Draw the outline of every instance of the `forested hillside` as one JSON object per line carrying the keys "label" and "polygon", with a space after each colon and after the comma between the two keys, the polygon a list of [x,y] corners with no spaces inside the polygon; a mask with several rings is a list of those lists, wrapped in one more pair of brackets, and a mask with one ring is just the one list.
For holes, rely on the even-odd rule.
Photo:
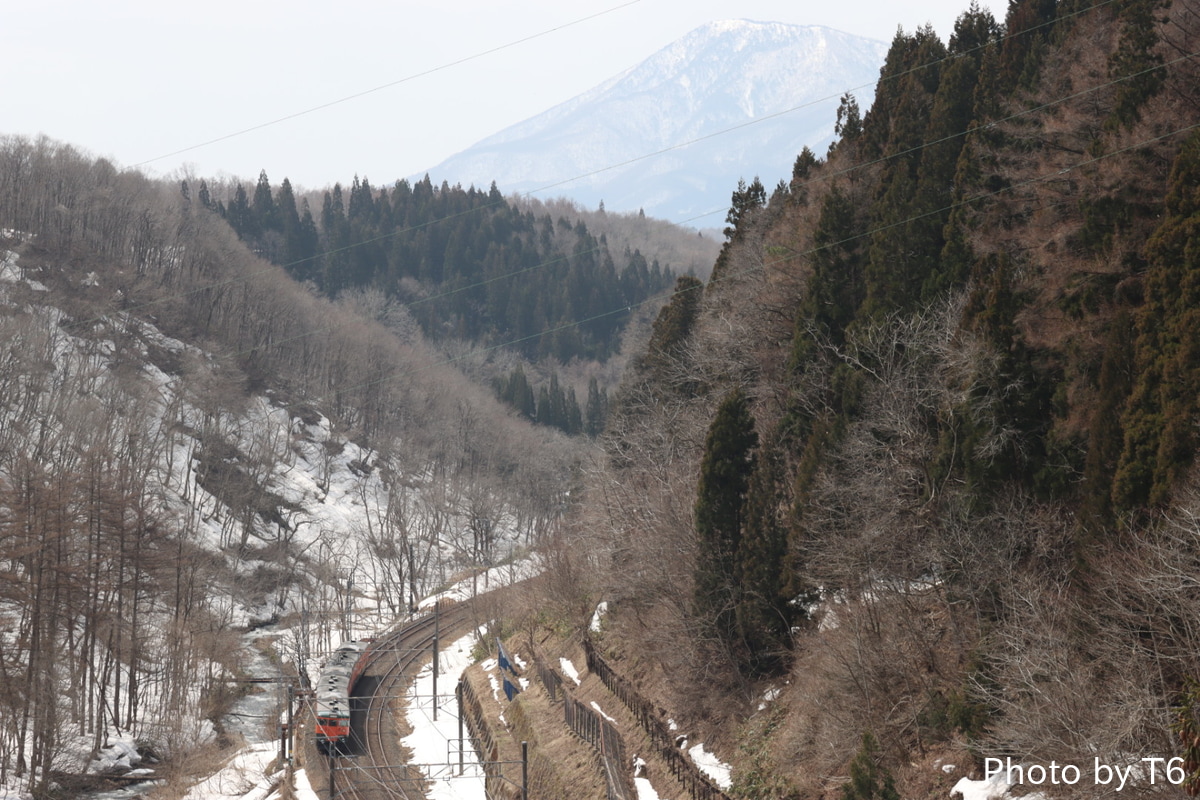
{"label": "forested hillside", "polygon": [[[577,577],[595,573],[588,596],[613,601],[601,643],[666,709],[724,742],[737,797],[944,797],[986,757],[1087,766],[1087,780],[1052,792],[1088,798],[1115,791],[1090,780],[1093,758],[1109,764],[1185,756],[1189,791],[1200,789],[1196,740],[1200,669],[1200,478],[1195,461],[1198,392],[1195,278],[1200,230],[1200,7],[1192,0],[1014,0],[1002,21],[975,7],[964,11],[947,43],[926,28],[896,34],[869,109],[847,94],[838,113],[838,139],[825,155],[805,150],[771,193],[756,181],[734,191],[723,250],[708,283],[683,278],[611,405],[604,464],[592,471],[578,518]],[[1160,777],[1153,788],[1145,775],[1125,791],[1181,796]]]}
{"label": "forested hillside", "polygon": [[[689,271],[705,267],[706,247],[687,255],[687,263],[662,264],[636,247],[613,250],[606,234],[592,235],[577,209],[565,208],[553,216],[541,205],[539,215],[506,199],[493,183],[489,191],[434,185],[428,176],[414,184],[400,179],[389,189],[355,177],[347,192],[339,184],[323,192],[318,213],[313,213],[306,197],[298,200],[286,178],[276,189],[264,173],[250,192],[239,182],[228,188],[229,198],[216,198],[203,180],[197,193],[199,203],[218,213],[255,252],[283,267],[298,281],[310,282],[331,299],[348,290],[374,290],[405,304],[431,340],[461,339],[483,345],[507,345],[533,361],[548,357],[564,363],[573,359],[604,360],[616,353],[633,309],[670,287],[674,270]],[[682,237],[680,228],[665,233],[660,227],[659,242]]]}
{"label": "forested hillside", "polygon": [[396,330],[364,313],[368,300],[353,295],[336,304],[315,294],[243,246],[227,222],[173,182],[154,181],[53,141],[2,138],[0,147],[0,644],[0,795],[51,797],[115,739],[159,760],[155,773],[181,794],[204,755],[237,741],[224,717],[247,677],[247,629],[278,623],[274,657],[300,684],[338,641],[392,625],[456,575],[527,554],[551,529],[570,491],[579,444],[520,420],[413,331]]}

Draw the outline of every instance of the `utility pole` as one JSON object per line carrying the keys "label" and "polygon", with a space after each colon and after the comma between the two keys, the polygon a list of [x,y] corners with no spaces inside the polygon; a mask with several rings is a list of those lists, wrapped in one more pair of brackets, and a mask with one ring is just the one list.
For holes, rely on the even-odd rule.
{"label": "utility pole", "polygon": [[521,748],[522,770],[522,779],[521,790],[522,788],[521,800],[528,800],[528,741],[521,741]]}
{"label": "utility pole", "polygon": [[464,775],[464,752],[466,745],[464,734],[464,723],[462,685],[461,680],[456,687],[455,691],[458,709],[458,728],[459,752],[459,775]]}
{"label": "utility pole", "polygon": [[433,720],[436,722],[438,718],[438,693],[437,684],[439,668],[439,645],[440,623],[440,600],[436,600],[434,608],[434,622],[435,630],[433,640],[433,646],[432,663],[433,667],[432,682],[433,708]]}

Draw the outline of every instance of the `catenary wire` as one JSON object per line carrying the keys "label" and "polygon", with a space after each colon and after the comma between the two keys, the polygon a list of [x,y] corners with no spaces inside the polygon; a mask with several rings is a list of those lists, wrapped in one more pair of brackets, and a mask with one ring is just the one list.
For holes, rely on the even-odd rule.
{"label": "catenary wire", "polygon": [[409,370],[399,376],[394,375],[353,385],[344,389],[351,392],[388,382],[439,367],[451,365],[469,357],[480,355],[618,314],[652,303],[665,302],[674,296],[745,276],[774,267],[803,256],[810,256],[820,251],[855,241],[928,217],[944,213],[1010,192],[1060,177],[1076,170],[1166,139],[1200,128],[1200,123],[1193,123],[1086,160],[994,191],[976,194],[942,207],[870,229],[838,241],[796,252],[721,276],[712,278],[707,282],[679,291],[664,292],[633,304],[617,307],[584,319],[573,321],[533,334],[490,346],[473,349],[464,354],[443,359],[427,365]]}
{"label": "catenary wire", "polygon": [[[127,314],[173,299],[183,298],[201,292],[210,291],[253,279],[280,268],[287,269],[319,258],[346,252],[354,248],[381,241],[508,203],[507,198],[446,216],[390,232],[310,257],[279,265],[272,264],[263,268],[184,291],[158,297],[140,304],[134,304],[125,310]],[[741,124],[615,165],[540,187],[523,193],[526,197],[602,172],[641,160],[727,133],[826,101],[841,95],[832,95]],[[1109,5],[1117,0],[1105,0],[1097,4],[1029,28],[994,39],[963,52],[953,54],[914,67],[881,80],[896,80],[924,69],[928,69],[970,54],[986,47],[999,45],[1006,40]],[[1196,55],[1191,53],[1165,64],[1160,64],[1138,73],[1109,81],[1092,88],[1048,102],[1036,108],[1025,110],[988,124],[993,125],[1052,106],[1133,78],[1145,73],[1162,69]],[[437,293],[413,301],[407,305],[411,306],[439,299],[497,281],[517,276],[561,261],[565,256],[552,259],[500,276],[494,276],[478,282]],[[824,182],[860,169],[918,151],[923,148],[969,134],[968,130],[869,162],[856,164],[832,174],[820,176],[802,185]],[[524,337],[508,344],[516,343],[618,313],[623,308],[574,323],[565,323],[549,331]],[[302,334],[275,341],[266,347],[281,344],[332,330],[332,326],[312,330]],[[695,215],[679,224],[685,224],[709,217],[727,210],[723,207]],[[105,320],[103,315],[85,321],[81,324],[86,326]],[[653,296],[633,305],[641,305],[670,294]],[[865,84],[847,90],[848,93],[871,85]],[[264,348],[260,347],[237,352],[236,355]],[[545,33],[529,37],[521,41],[537,37]]]}
{"label": "catenary wire", "polygon": [[[126,309],[127,314],[168,301],[246,281],[280,268],[288,269],[325,256],[346,252],[352,249],[423,229],[423,228],[509,203],[506,198],[437,219],[400,229],[313,256],[279,265],[272,264],[251,272],[200,286],[182,292],[164,295],[140,304],[133,304]],[[953,60],[964,57],[987,47],[998,45],[1007,40],[1110,5],[1118,0],[1103,0],[1098,3],[1015,33],[1009,33],[965,51],[948,55],[881,79],[880,83],[897,80],[920,71],[936,67]],[[627,161],[622,164],[632,164],[645,158],[734,131],[841,96],[831,95],[789,109],[749,121],[661,151]],[[527,191],[522,195],[527,197],[615,168],[614,166],[586,173]],[[697,215],[679,223],[684,224],[720,213],[727,209],[719,208]],[[84,325],[94,324],[103,320],[103,316],[83,321]],[[847,90],[844,94],[872,85],[864,84]],[[461,291],[468,287],[464,287],[454,291]]]}
{"label": "catenary wire", "polygon": [[283,116],[142,161],[131,166],[138,168],[174,156],[186,153],[320,111],[470,62],[543,37],[603,16],[639,3],[642,0],[629,1],[548,29],[407,76],[373,88],[357,92],[328,102]]}
{"label": "catenary wire", "polygon": [[[1160,69],[1165,69],[1200,54],[1196,52],[1183,55],[1169,62],[1088,88],[989,122],[982,126],[957,133],[873,160],[857,163],[851,166],[812,178],[797,185],[798,190],[826,183],[856,171],[921,151],[925,148],[964,137],[977,130],[991,128],[1024,116],[1037,113],[1069,101],[1077,99],[1120,83]],[[509,279],[566,261],[579,253],[573,253],[570,257],[566,254],[503,274],[406,302],[405,306],[410,308],[441,299],[466,291],[483,287],[495,282]],[[278,346],[333,329],[328,327],[273,341],[271,346]],[[690,222],[723,212],[723,208],[706,212],[684,221]],[[235,356],[263,350],[259,347],[234,352]],[[595,253],[604,250],[602,245],[582,252]]]}

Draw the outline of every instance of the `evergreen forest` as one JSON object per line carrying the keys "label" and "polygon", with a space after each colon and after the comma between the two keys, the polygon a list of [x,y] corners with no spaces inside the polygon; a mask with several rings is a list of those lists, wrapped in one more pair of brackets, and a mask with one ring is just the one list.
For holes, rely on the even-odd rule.
{"label": "evergreen forest", "polygon": [[331,299],[348,290],[375,290],[406,305],[430,340],[458,339],[485,345],[506,344],[533,362],[547,357],[565,363],[573,359],[605,360],[615,354],[632,311],[670,286],[674,278],[670,268],[636,250],[611,253],[606,236],[593,236],[582,219],[536,214],[503,197],[493,182],[489,191],[434,185],[428,176],[413,184],[401,179],[391,187],[374,188],[367,179],[355,177],[348,191],[339,184],[324,192],[315,216],[306,197],[298,200],[287,178],[275,188],[263,172],[252,190],[236,182],[227,199],[214,199],[206,182],[198,188],[198,201],[221,215],[252,250]]}

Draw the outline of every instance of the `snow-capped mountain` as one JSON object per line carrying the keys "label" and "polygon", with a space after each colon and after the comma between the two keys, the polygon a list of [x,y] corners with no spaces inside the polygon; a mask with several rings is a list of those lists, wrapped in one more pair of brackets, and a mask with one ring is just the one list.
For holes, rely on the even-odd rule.
{"label": "snow-capped mountain", "polygon": [[733,20],[705,24],[627,71],[569,101],[485,139],[428,171],[433,180],[485,187],[494,179],[503,192],[535,192],[539,199],[565,195],[594,208],[602,199],[607,209],[617,211],[644,209],[647,214],[700,227],[720,225],[738,179],[759,176],[768,189],[790,173],[795,158],[805,144],[822,156],[832,138],[838,103],[843,92],[852,91],[862,108],[868,108],[888,44],[821,27]]}

